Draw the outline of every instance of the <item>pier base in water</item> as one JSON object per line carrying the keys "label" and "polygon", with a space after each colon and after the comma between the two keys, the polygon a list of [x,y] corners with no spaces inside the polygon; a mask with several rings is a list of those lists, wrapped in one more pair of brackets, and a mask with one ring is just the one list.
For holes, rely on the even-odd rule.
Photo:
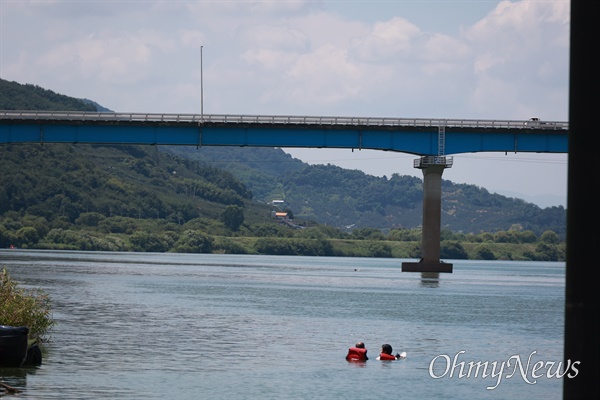
{"label": "pier base in water", "polygon": [[419,262],[402,262],[402,272],[434,272],[453,273],[453,263],[445,263],[441,261],[434,262],[430,261],[421,261]]}

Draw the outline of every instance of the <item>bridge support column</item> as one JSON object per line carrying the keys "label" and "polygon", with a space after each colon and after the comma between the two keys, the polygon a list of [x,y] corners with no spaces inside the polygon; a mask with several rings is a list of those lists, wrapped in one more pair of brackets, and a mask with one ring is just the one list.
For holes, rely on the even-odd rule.
{"label": "bridge support column", "polygon": [[422,254],[422,259],[418,262],[406,262],[402,263],[402,271],[407,272],[446,272],[451,273],[453,269],[453,264],[440,261],[441,215],[441,185],[443,170],[451,166],[452,162],[451,157],[443,157],[422,157],[415,161],[415,168],[421,168],[424,176],[423,185],[423,201],[422,242],[421,246]]}

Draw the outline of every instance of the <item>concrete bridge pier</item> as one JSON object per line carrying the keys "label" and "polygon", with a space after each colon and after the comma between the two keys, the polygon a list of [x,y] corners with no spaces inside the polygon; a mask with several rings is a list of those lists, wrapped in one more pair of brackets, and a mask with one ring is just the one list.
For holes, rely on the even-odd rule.
{"label": "concrete bridge pier", "polygon": [[452,158],[443,156],[426,156],[419,159],[415,160],[415,168],[420,168],[424,174],[423,189],[423,209],[422,232],[422,242],[421,246],[422,254],[422,259],[418,262],[402,262],[402,272],[444,272],[451,273],[453,269],[453,264],[440,261],[441,203],[441,187],[442,175],[445,168],[451,167],[452,163]]}

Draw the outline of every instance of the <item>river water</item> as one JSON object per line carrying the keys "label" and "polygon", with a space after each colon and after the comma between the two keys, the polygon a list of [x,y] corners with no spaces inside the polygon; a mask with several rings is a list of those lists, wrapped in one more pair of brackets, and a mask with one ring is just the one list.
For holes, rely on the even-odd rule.
{"label": "river water", "polygon": [[[564,368],[558,372],[563,355],[565,264],[552,262],[454,261],[454,273],[429,276],[401,271],[401,260],[390,259],[314,257],[0,250],[0,263],[22,287],[42,288],[51,298],[56,325],[45,348],[41,367],[21,369],[0,369],[0,380],[21,390],[15,397],[27,399],[338,399],[356,398],[451,399],[561,399]],[[346,351],[357,341],[365,341],[370,359],[364,363],[350,363],[345,360]],[[383,342],[391,344],[395,352],[408,352],[405,360],[381,362],[375,359]],[[531,370],[535,362],[544,366],[536,372]]]}

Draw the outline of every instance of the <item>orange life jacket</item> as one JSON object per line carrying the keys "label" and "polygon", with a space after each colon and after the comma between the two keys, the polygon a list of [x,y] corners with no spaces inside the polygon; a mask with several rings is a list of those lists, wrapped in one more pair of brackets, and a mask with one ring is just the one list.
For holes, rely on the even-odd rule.
{"label": "orange life jacket", "polygon": [[363,348],[359,348],[353,347],[348,350],[348,353],[346,357],[346,361],[347,360],[366,361],[368,359],[367,354],[367,349]]}
{"label": "orange life jacket", "polygon": [[396,360],[396,357],[392,355],[384,353],[381,353],[379,357],[381,361],[382,360]]}

